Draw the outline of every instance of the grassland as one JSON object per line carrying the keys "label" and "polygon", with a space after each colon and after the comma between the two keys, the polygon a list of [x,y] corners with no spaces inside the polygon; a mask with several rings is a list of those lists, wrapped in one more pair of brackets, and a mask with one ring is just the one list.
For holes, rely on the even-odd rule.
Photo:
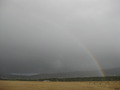
{"label": "grassland", "polygon": [[49,82],[33,81],[10,81],[0,80],[0,90],[120,90],[120,81],[92,81],[76,82]]}

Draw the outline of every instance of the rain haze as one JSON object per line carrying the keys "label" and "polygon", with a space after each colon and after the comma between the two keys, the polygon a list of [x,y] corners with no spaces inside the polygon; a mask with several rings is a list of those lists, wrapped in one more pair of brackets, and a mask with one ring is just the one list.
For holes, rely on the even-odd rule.
{"label": "rain haze", "polygon": [[120,67],[120,9],[120,0],[0,0],[0,73],[38,73],[61,72],[82,71],[99,70],[100,68],[104,69],[115,68]]}

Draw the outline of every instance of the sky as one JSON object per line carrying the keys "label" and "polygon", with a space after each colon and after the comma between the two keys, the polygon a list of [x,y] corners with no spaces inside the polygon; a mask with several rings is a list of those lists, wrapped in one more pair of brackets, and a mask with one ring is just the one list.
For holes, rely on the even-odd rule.
{"label": "sky", "polygon": [[40,73],[59,72],[82,71],[99,70],[99,68],[106,69],[115,68],[120,67],[120,34],[120,24],[119,26],[120,20],[120,0],[0,0],[0,73]]}

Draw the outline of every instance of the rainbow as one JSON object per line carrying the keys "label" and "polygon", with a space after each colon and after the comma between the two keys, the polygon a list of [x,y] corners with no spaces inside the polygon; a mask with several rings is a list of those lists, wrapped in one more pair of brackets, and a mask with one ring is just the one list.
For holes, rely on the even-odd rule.
{"label": "rainbow", "polygon": [[[82,47],[85,52],[92,60],[96,66],[97,70],[98,69],[100,76],[105,77],[106,76],[104,71],[101,66],[99,62],[93,54],[89,49],[89,48],[85,46],[82,42],[83,41],[78,40],[78,38],[74,35],[73,34],[70,30],[69,32],[68,29],[64,27],[61,26],[53,21],[43,18],[42,17],[42,20],[48,23],[50,23],[55,27],[60,28],[58,29],[63,30],[64,33],[68,34],[78,43],[80,47]],[[40,19],[41,21],[41,18],[39,18]],[[66,31],[67,31],[67,32],[66,33]]]}
{"label": "rainbow", "polygon": [[91,58],[99,72],[100,76],[105,77],[106,76],[104,71],[101,66],[99,62],[93,54],[89,49],[89,48],[85,46],[82,42],[83,41],[78,40],[76,36],[72,35],[75,41],[78,42],[79,46],[82,47],[86,54]]}
{"label": "rainbow", "polygon": [[[85,52],[91,59],[94,63],[96,67],[99,72],[100,76],[105,77],[106,76],[104,71],[101,66],[99,62],[90,50],[90,49],[83,44],[82,41],[78,40],[78,39],[75,35],[71,34],[73,33],[69,31],[70,36],[78,43],[81,48],[83,48],[83,49]],[[67,30],[67,32],[68,32],[68,31]]]}
{"label": "rainbow", "polygon": [[85,44],[84,47],[82,43],[82,46],[83,48],[93,61],[95,64],[97,68],[98,69],[101,76],[104,77],[106,76],[104,71],[100,65],[99,61],[98,61],[92,53],[93,52],[89,52],[91,51],[86,47],[85,48]]}
{"label": "rainbow", "polygon": [[101,66],[99,62],[93,54],[89,49],[89,48],[85,46],[82,42],[83,41],[78,40],[78,38],[72,34],[73,37],[76,42],[78,42],[79,46],[82,47],[86,54],[91,58],[99,72],[100,76],[105,77],[106,76],[104,71]]}

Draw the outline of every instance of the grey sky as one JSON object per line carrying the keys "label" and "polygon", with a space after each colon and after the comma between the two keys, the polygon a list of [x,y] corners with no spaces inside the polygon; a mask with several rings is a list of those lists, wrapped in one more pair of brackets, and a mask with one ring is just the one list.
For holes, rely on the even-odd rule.
{"label": "grey sky", "polygon": [[102,68],[111,68],[120,67],[120,39],[119,41],[120,35],[120,24],[119,26],[120,20],[120,0],[0,0],[0,11],[0,68],[1,72],[7,72],[11,73],[22,72],[51,72],[62,71],[85,70],[96,70],[96,63],[92,59],[91,55],[95,57],[95,58],[99,63]]}

